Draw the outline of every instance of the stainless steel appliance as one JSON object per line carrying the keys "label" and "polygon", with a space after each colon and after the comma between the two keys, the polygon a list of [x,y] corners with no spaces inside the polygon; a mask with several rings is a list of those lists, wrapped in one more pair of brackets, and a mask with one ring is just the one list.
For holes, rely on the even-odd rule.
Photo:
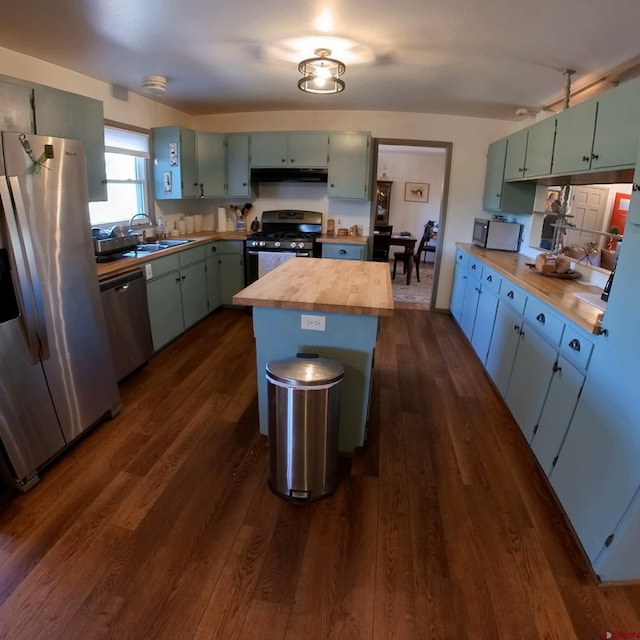
{"label": "stainless steel appliance", "polygon": [[0,221],[1,284],[0,357],[3,365],[0,371],[0,468],[4,478],[23,490],[30,488],[38,479],[38,471],[88,428],[107,415],[114,415],[120,410],[120,399],[110,354],[98,283],[88,211],[88,192],[84,151],[81,142],[2,131],[0,157],[0,194],[2,209]]}
{"label": "stainless steel appliance", "polygon": [[260,261],[267,258],[266,253],[282,253],[293,254],[297,257],[320,257],[320,248],[315,239],[322,233],[322,212],[295,210],[273,210],[263,212],[262,216],[261,231],[250,235],[245,242],[246,285],[250,284],[258,279],[260,271]]}
{"label": "stainless steel appliance", "polygon": [[519,251],[522,237],[523,225],[519,223],[506,221],[505,219],[495,218],[490,220],[475,218],[472,239],[473,244],[489,249],[493,249],[516,252]]}
{"label": "stainless steel appliance", "polygon": [[153,348],[147,301],[146,282],[142,268],[105,280],[100,283],[101,297],[111,350],[116,378],[119,381],[146,363],[153,354]]}

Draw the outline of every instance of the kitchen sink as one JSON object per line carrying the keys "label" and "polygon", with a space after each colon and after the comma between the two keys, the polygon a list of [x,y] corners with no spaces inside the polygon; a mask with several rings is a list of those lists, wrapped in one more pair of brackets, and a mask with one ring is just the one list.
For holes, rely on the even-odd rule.
{"label": "kitchen sink", "polygon": [[152,243],[145,243],[137,245],[135,250],[124,253],[123,256],[128,258],[135,257],[139,257],[147,253],[153,253],[193,242],[193,240],[173,240],[165,239],[167,240],[162,240]]}

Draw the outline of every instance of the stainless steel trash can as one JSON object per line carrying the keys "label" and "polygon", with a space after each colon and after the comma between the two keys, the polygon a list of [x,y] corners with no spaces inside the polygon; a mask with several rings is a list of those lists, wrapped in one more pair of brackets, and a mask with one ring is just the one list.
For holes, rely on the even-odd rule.
{"label": "stainless steel trash can", "polygon": [[269,362],[266,367],[266,375],[268,383],[268,428],[270,465],[269,486],[276,494],[297,502],[308,502],[330,495],[337,487],[338,438],[341,386],[344,370],[343,366],[338,362],[311,354],[299,354],[295,357]]}

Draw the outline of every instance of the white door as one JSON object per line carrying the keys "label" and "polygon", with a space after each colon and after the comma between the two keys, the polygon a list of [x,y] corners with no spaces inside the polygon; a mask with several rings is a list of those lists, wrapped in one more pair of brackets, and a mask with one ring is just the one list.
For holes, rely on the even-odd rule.
{"label": "white door", "polygon": [[609,188],[587,186],[572,186],[570,215],[574,216],[568,220],[576,226],[576,230],[568,229],[564,242],[564,246],[575,244],[584,246],[591,241],[599,247],[605,237],[591,231],[602,231]]}

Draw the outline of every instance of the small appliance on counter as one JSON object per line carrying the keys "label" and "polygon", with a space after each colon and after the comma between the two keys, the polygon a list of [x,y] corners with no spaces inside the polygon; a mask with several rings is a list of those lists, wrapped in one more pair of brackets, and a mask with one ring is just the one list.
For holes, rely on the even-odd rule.
{"label": "small appliance on counter", "polygon": [[499,216],[495,216],[491,219],[485,219],[475,218],[472,239],[473,244],[489,249],[517,252],[519,251],[522,238],[523,226],[521,223],[507,221],[504,217]]}

